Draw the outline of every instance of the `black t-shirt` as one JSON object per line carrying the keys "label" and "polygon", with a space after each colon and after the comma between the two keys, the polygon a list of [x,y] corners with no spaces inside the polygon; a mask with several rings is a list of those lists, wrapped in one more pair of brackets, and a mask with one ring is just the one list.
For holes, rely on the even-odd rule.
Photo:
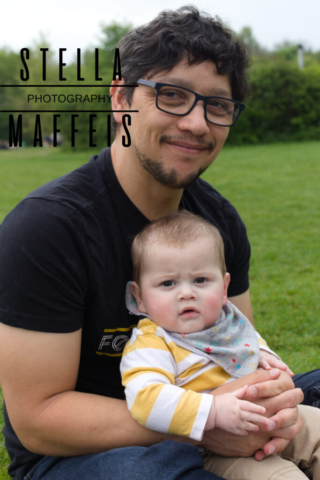
{"label": "black t-shirt", "polygon": [[[124,399],[119,368],[121,353],[138,319],[127,312],[125,305],[125,288],[132,275],[130,248],[133,238],[149,221],[135,206],[123,191],[114,172],[109,149],[104,149],[87,163],[74,171],[41,187],[27,196],[5,219],[0,228],[0,322],[11,326],[37,331],[65,333],[83,329],[80,365],[76,390]],[[248,276],[250,249],[245,227],[234,207],[205,181],[199,179],[184,190],[180,207],[202,216],[212,222],[219,230],[224,241],[227,270],[232,275],[228,292],[229,296],[239,295],[249,288]],[[6,445],[11,458],[10,474],[20,479],[41,457],[27,451],[16,437],[5,410],[5,429]]]}

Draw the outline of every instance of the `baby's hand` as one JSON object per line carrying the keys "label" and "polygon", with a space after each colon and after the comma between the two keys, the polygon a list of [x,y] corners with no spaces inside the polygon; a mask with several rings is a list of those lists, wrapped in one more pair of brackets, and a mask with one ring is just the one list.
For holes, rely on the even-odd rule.
{"label": "baby's hand", "polygon": [[246,393],[247,386],[244,387],[234,392],[214,397],[213,404],[205,427],[205,431],[209,430],[216,427],[238,435],[247,435],[249,431],[258,431],[259,427],[249,422],[259,422],[264,424],[266,430],[268,430],[269,420],[261,415],[267,410],[264,407],[256,405],[248,401],[240,400]]}
{"label": "baby's hand", "polygon": [[270,353],[267,352],[263,350],[260,350],[260,354],[259,367],[260,367],[266,370],[271,370],[271,368],[277,368],[288,372],[290,376],[293,376],[294,374],[285,363]]}

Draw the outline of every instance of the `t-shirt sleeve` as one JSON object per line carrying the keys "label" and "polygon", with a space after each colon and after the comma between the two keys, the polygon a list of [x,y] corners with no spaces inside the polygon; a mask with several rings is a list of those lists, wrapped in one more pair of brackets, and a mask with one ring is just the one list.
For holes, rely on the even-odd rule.
{"label": "t-shirt sleeve", "polygon": [[225,250],[227,270],[230,274],[230,283],[228,289],[228,295],[230,297],[239,295],[247,291],[249,287],[249,272],[251,249],[247,234],[246,228],[237,210],[226,200],[223,204],[224,216],[228,225],[228,238],[226,239]]}
{"label": "t-shirt sleeve", "polygon": [[0,322],[17,327],[36,331],[65,333],[78,330],[82,325],[85,300],[88,290],[88,260],[89,254],[86,248],[81,220],[73,213],[71,208],[53,201],[36,198],[27,198],[20,203],[5,219],[0,227]]}

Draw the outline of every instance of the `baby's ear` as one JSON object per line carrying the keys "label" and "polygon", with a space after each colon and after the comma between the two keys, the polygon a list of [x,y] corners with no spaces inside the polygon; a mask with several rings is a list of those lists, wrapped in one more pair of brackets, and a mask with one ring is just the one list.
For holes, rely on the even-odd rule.
{"label": "baby's ear", "polygon": [[226,305],[227,301],[228,301],[227,292],[230,281],[230,275],[229,273],[225,273],[224,278],[224,288],[223,301],[223,305]]}
{"label": "baby's ear", "polygon": [[137,282],[132,281],[130,284],[130,288],[132,293],[135,298],[140,312],[143,313],[147,313],[147,311],[144,305],[142,298],[140,286],[137,283]]}

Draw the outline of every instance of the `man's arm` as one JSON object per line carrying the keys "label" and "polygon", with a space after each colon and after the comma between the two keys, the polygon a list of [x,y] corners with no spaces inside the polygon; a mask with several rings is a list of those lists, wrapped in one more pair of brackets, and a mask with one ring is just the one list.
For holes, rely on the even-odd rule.
{"label": "man's arm", "polygon": [[124,401],[106,397],[74,391],[78,374],[81,340],[81,330],[66,334],[35,332],[0,324],[0,378],[9,417],[14,429],[24,446],[30,451],[41,454],[55,456],[68,456],[95,453],[129,445],[150,445],[165,440],[164,436],[140,426],[131,416]]}
{"label": "man's arm", "polygon": [[253,314],[249,290],[248,290],[242,294],[236,296],[230,297],[228,297],[228,300],[232,303],[249,319],[255,329]]}

